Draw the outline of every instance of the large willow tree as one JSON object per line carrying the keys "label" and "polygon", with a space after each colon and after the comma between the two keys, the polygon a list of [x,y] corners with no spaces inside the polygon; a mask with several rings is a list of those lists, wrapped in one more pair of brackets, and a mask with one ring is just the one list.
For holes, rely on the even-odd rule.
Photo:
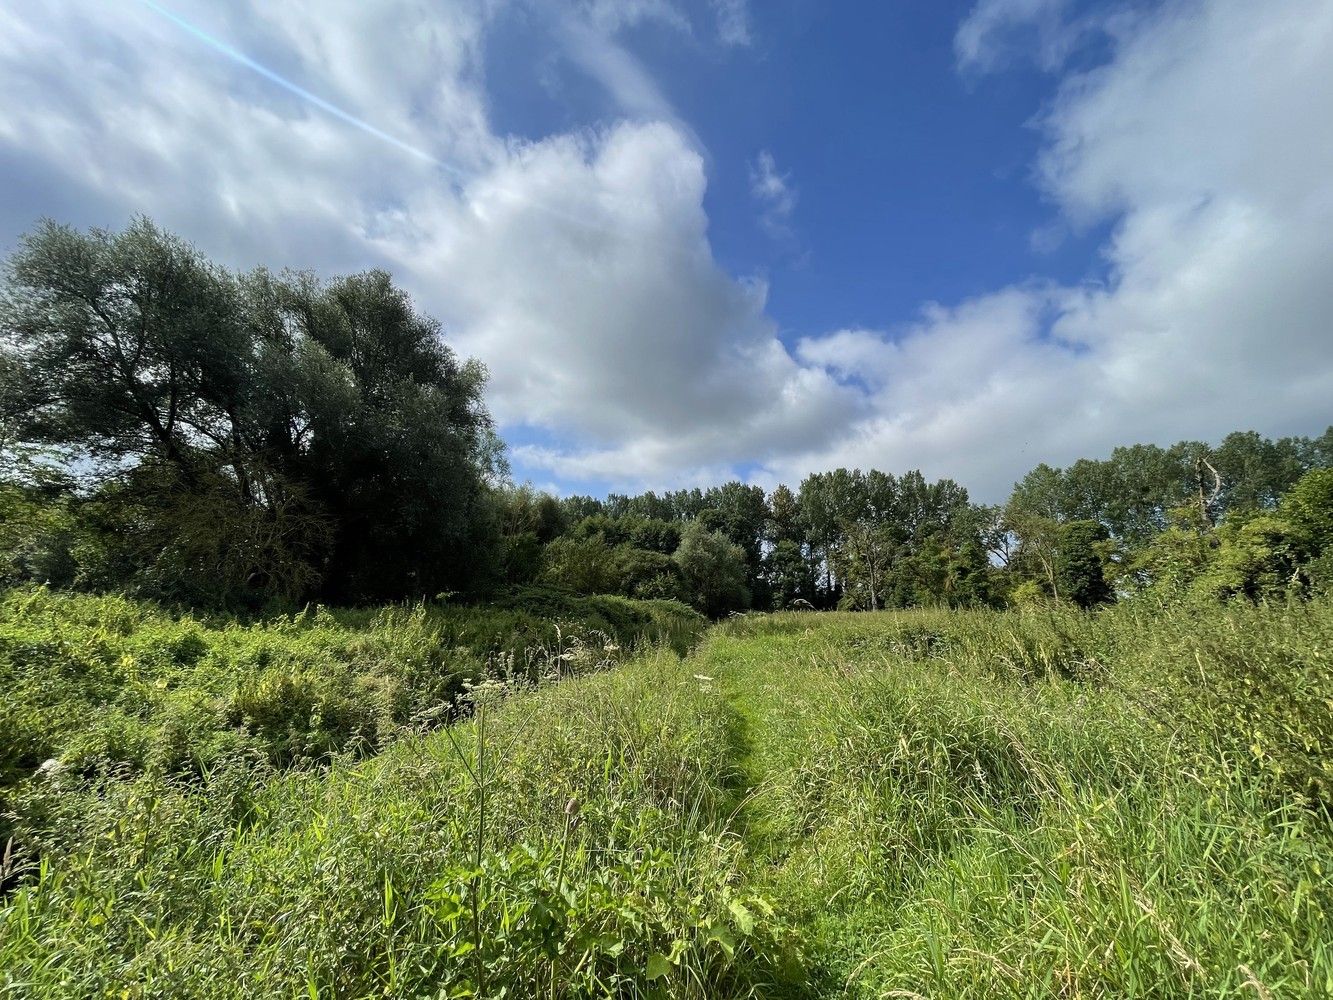
{"label": "large willow tree", "polygon": [[174,598],[197,601],[321,595],[343,600],[412,596],[469,587],[486,567],[486,485],[501,456],[482,397],[486,373],[478,363],[458,360],[441,339],[439,323],[420,313],[384,272],[374,271],[326,283],[306,274],[234,273],[215,265],[187,244],[140,218],[120,233],[43,224],[23,239],[8,265],[0,322],[4,343],[4,415],[13,441],[64,448],[88,484],[81,501],[102,529],[97,541],[85,542],[87,573]]}

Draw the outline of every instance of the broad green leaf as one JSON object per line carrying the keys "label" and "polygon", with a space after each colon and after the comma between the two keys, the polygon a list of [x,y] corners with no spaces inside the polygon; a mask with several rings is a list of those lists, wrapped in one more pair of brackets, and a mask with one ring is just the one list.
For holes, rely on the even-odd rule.
{"label": "broad green leaf", "polygon": [[648,959],[646,971],[648,981],[654,981],[664,978],[670,974],[672,967],[668,957],[654,952]]}
{"label": "broad green leaf", "polygon": [[747,936],[753,932],[755,920],[753,915],[745,905],[738,900],[733,900],[728,906],[735,922],[736,927],[742,935]]}

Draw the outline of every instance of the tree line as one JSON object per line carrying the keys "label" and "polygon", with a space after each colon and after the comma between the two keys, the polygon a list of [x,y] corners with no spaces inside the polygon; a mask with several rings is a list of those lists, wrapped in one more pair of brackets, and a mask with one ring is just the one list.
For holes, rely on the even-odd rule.
{"label": "tree line", "polygon": [[963,487],[949,479],[930,482],[921,474],[841,469],[810,475],[794,490],[781,485],[770,492],[737,481],[704,490],[556,499],[525,487],[498,490],[498,502],[506,509],[504,570],[512,583],[542,580],[589,592],[615,592],[637,597],[680,597],[715,615],[750,608],[880,609],[919,606],[988,606],[1061,599],[1088,607],[1142,590],[1173,597],[1191,590],[1216,596],[1258,599],[1288,592],[1305,592],[1333,585],[1333,431],[1332,427],[1321,436],[1268,439],[1250,431],[1230,434],[1216,447],[1199,442],[1117,448],[1108,460],[1081,460],[1063,470],[1042,464],[1018,482],[1005,505],[974,504]]}
{"label": "tree line", "polygon": [[1232,433],[1219,444],[1135,445],[1061,469],[1042,464],[1019,481],[1003,506],[976,505],[957,481],[842,468],[770,490],[737,481],[706,489],[558,498],[510,483],[502,448],[482,399],[487,374],[477,362],[458,359],[441,338],[441,328],[380,270],[324,282],[306,273],[234,272],[212,263],[189,245],[140,218],[118,233],[45,223],[26,236],[8,262],[0,308],[0,583],[34,580],[61,587],[120,591],[193,606],[242,609],[312,600],[347,603],[483,594],[505,586],[542,583],[582,592],[683,600],[713,616],[748,609],[1003,605],[1012,602],[1066,599],[1088,607],[1137,590],[1259,597],[1323,587],[1331,581],[1328,526],[1333,508],[1333,433],[1269,440],[1253,432]]}

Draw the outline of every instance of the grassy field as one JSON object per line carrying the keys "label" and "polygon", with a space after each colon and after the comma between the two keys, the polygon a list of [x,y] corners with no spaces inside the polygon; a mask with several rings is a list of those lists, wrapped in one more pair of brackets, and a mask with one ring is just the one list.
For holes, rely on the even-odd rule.
{"label": "grassy field", "polygon": [[[1067,610],[749,616],[715,627],[685,659],[663,647],[618,666],[534,689],[495,677],[468,689],[472,719],[444,731],[397,727],[369,758],[340,747],[312,760],[246,743],[193,768],[156,767],[151,759],[119,772],[62,764],[14,782],[14,802],[43,849],[0,908],[0,990],[16,997],[1031,997],[1315,997],[1333,995],[1333,603],[1275,607],[1124,605],[1093,615]],[[400,641],[395,618],[379,623],[385,645]]]}

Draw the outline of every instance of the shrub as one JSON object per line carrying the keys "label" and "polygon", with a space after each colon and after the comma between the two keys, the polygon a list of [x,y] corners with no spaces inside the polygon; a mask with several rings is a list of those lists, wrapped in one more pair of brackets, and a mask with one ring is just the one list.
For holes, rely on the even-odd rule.
{"label": "shrub", "polygon": [[[281,766],[327,760],[336,755],[373,753],[404,733],[450,719],[465,684],[490,671],[507,671],[529,679],[571,665],[566,656],[597,665],[619,661],[635,648],[663,642],[682,652],[695,640],[704,622],[679,603],[577,597],[558,591],[520,591],[483,606],[426,606],[346,611],[319,609],[248,623],[231,619],[201,619],[123,598],[59,594],[33,587],[0,593],[0,681],[7,693],[0,707],[0,794],[28,780],[50,757],[85,775],[141,770],[198,775],[232,754],[248,751]],[[0,818],[0,846],[12,821]]]}
{"label": "shrub", "polygon": [[718,617],[731,611],[741,610],[749,606],[751,596],[746,586],[747,572],[745,551],[719,533],[707,530],[702,524],[693,521],[685,530],[682,541],[673,558],[680,568],[689,602],[701,612],[711,617]]}

